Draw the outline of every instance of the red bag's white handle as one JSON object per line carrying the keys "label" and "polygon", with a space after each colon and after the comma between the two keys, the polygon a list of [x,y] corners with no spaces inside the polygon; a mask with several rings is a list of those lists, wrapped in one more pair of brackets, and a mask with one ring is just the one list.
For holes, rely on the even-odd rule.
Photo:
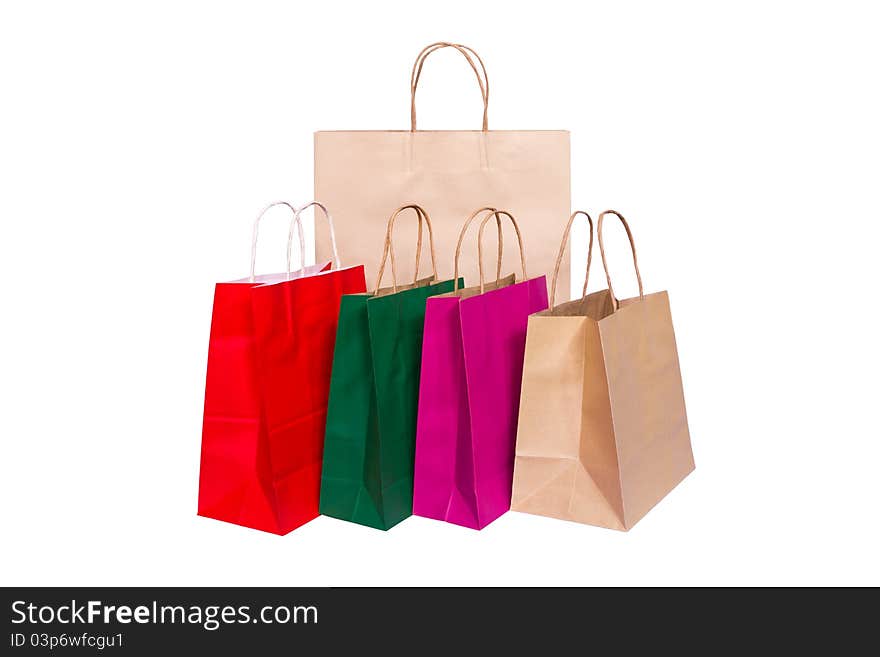
{"label": "red bag's white handle", "polygon": [[[340,269],[342,266],[338,253],[334,226],[332,217],[326,207],[321,203],[317,201],[312,201],[295,210],[295,219],[299,226],[300,235],[302,240],[301,212],[311,207],[319,208],[323,213],[326,218],[328,224],[333,262],[331,268]],[[293,237],[293,225],[291,225],[288,242],[288,255],[290,252],[290,247]],[[290,264],[288,259],[288,271],[290,268]]]}
{"label": "red bag's white handle", "polygon": [[276,201],[264,207],[255,220],[253,226],[251,252],[250,275],[249,282],[255,282],[256,276],[255,272],[257,245],[260,220],[271,208],[282,205],[288,207],[293,214],[289,231],[289,236],[287,250],[287,261],[288,277],[290,273],[291,251],[293,228],[294,223],[298,226],[301,258],[300,263],[304,267],[305,261],[305,243],[304,236],[301,224],[298,220],[298,212],[295,207],[286,201]]}

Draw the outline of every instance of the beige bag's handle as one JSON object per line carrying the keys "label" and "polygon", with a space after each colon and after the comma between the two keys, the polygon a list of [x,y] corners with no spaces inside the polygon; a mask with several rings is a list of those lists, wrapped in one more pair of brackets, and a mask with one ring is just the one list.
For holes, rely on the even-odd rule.
{"label": "beige bag's handle", "polygon": [[549,309],[555,308],[555,297],[558,277],[566,246],[568,241],[571,228],[576,217],[580,214],[586,217],[589,227],[589,243],[588,248],[585,280],[582,295],[582,301],[586,298],[592,255],[594,236],[594,227],[593,220],[586,211],[576,210],[570,217],[564,231],[554,269],[552,280]]}
{"label": "beige bag's handle", "polygon": [[288,207],[294,215],[290,225],[287,249],[287,268],[288,278],[291,271],[291,258],[292,242],[294,225],[297,225],[300,245],[300,259],[301,267],[305,268],[305,244],[304,235],[297,209],[287,201],[276,201],[265,206],[258,215],[253,224],[251,251],[250,274],[249,279],[252,284],[256,279],[256,261],[257,245],[260,221],[267,212],[274,207],[282,205]]}
{"label": "beige bag's handle", "polygon": [[601,256],[606,275],[609,293],[616,311],[619,307],[619,301],[614,294],[603,241],[603,222],[605,215],[611,214],[617,217],[624,227],[630,243],[633,259],[633,263],[638,283],[639,293],[640,300],[644,300],[644,294],[643,285],[638,265],[634,239],[630,228],[624,217],[618,212],[614,210],[606,210],[599,215],[596,229]]}
{"label": "beige bag's handle", "polygon": [[[302,235],[301,216],[302,212],[311,207],[319,208],[323,212],[328,224],[332,256],[333,260],[331,268],[337,270],[343,268],[338,253],[334,226],[332,217],[326,207],[321,203],[317,201],[311,201],[296,210],[296,219],[299,226],[300,238],[302,242]],[[292,238],[292,233],[293,227],[291,226],[288,239],[289,245]],[[288,271],[290,270],[290,262],[288,258]],[[288,257],[289,259],[289,247],[288,249]],[[317,229],[317,221],[316,223],[316,231]]]}
{"label": "beige bag's handle", "polygon": [[[503,236],[501,219],[496,208],[492,207],[484,207],[471,214],[465,223],[461,231],[457,244],[455,255],[454,291],[458,291],[459,269],[459,259],[465,233],[470,225],[477,216],[487,212],[492,214],[496,219],[498,234],[498,249],[496,267],[496,284],[500,281],[503,252]],[[480,266],[482,269],[482,257],[480,260]]]}
{"label": "beige bag's handle", "polygon": [[385,245],[374,294],[379,291],[387,260],[390,252],[392,280],[392,288],[394,293],[398,292],[396,264],[392,240],[394,224],[397,217],[401,212],[410,209],[414,210],[419,220],[419,225],[416,252],[416,263],[413,284],[418,281],[421,248],[422,244],[422,220],[427,225],[431,258],[432,274],[432,279],[435,283],[438,279],[436,264],[436,254],[431,221],[427,213],[420,205],[410,204],[399,207],[390,217],[387,227]]}
{"label": "beige bag's handle", "polygon": [[[453,48],[463,55],[474,72],[480,87],[483,104],[482,131],[488,131],[488,118],[489,84],[486,68],[483,61],[477,53],[469,47],[461,44],[446,42],[437,42],[425,47],[418,55],[414,63],[411,75],[411,131],[416,131],[417,127],[416,112],[416,94],[418,83],[420,79],[425,59],[432,53],[438,50],[449,47]],[[478,62],[482,73],[478,69],[474,59]]]}

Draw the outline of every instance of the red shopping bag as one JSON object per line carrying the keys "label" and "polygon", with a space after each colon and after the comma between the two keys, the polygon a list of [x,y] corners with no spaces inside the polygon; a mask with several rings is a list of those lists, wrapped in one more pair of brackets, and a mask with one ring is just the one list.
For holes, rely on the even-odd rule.
{"label": "red shopping bag", "polygon": [[[327,400],[340,296],[365,291],[364,266],[341,268],[338,261],[311,266],[294,273],[256,277],[254,273],[254,248],[250,278],[216,285],[208,358],[199,488],[198,515],[283,535],[317,516]],[[301,212],[312,204],[327,212],[320,204],[312,203],[297,211],[289,233],[292,239],[294,226],[301,230]],[[253,227],[255,246],[260,216]],[[333,240],[332,221],[327,214]]]}

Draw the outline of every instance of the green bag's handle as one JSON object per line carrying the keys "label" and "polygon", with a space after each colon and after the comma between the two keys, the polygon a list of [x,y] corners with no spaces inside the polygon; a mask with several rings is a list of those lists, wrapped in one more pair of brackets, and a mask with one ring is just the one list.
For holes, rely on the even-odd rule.
{"label": "green bag's handle", "polygon": [[608,285],[608,289],[615,310],[619,309],[619,301],[614,294],[612,286],[610,273],[608,268],[602,233],[603,226],[603,222],[605,215],[611,214],[617,217],[623,225],[630,243],[633,259],[633,263],[638,284],[639,294],[640,300],[644,300],[644,294],[643,285],[639,269],[633,235],[627,222],[623,216],[618,212],[614,210],[606,210],[599,215],[596,229],[600,251]]}
{"label": "green bag's handle", "polygon": [[587,290],[589,279],[594,238],[594,225],[591,217],[586,211],[576,210],[570,217],[564,231],[557,258],[552,279],[549,307],[552,310],[555,306],[555,297],[559,272],[572,225],[577,215],[581,214],[586,217],[589,225],[589,243],[588,248],[585,280],[582,293],[582,301],[586,299]]}
{"label": "green bag's handle", "polygon": [[499,247],[496,274],[496,285],[500,279],[501,262],[503,253],[501,237],[501,215],[506,216],[511,222],[516,233],[520,253],[523,281],[528,278],[526,270],[524,247],[520,229],[514,217],[507,211],[494,208],[484,208],[471,215],[465,223],[460,233],[455,255],[454,292],[458,291],[458,280],[460,268],[460,254],[464,236],[471,222],[479,215],[484,212],[488,212],[481,222],[478,234],[478,260],[480,283],[480,294],[484,293],[485,289],[484,271],[483,264],[482,239],[485,226],[491,217],[494,217],[498,226],[499,236]]}
{"label": "green bag's handle", "polygon": [[397,217],[401,212],[410,209],[414,210],[419,221],[416,251],[415,273],[413,283],[414,285],[418,280],[422,243],[422,221],[427,225],[429,238],[432,272],[432,281],[436,282],[438,278],[436,264],[436,254],[431,221],[427,213],[421,206],[414,204],[407,204],[395,210],[388,221],[383,254],[379,270],[374,294],[378,294],[389,254],[390,252],[392,283],[392,288],[394,293],[398,292],[396,262],[392,240],[394,224]]}

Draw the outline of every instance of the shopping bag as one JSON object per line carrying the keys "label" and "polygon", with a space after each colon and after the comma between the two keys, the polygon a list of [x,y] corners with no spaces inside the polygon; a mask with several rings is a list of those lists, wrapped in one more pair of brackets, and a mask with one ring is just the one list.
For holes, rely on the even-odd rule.
{"label": "shopping bag", "polygon": [[[425,320],[417,432],[413,511],[417,515],[438,519],[480,530],[508,510],[510,503],[514,451],[527,318],[529,314],[547,308],[547,292],[545,276],[529,279],[526,272],[523,238],[515,219],[506,211],[490,210],[481,223],[478,241],[478,264],[479,286],[428,299]],[[522,280],[517,283],[512,275],[490,284],[484,284],[482,261],[482,233],[486,223],[493,215],[507,217],[516,231],[522,267]],[[461,243],[473,215],[462,228],[456,253],[455,270],[457,274]]]}
{"label": "shopping bag", "polygon": [[[453,290],[453,280],[438,280],[432,223],[426,212],[417,205],[406,205],[393,212],[387,225],[385,246],[374,291],[370,294],[349,294],[342,297],[330,389],[320,502],[320,513],[379,529],[387,530],[411,514],[414,448],[422,340],[426,298]],[[409,209],[414,210],[419,221],[416,266],[412,284],[398,285],[398,268],[392,244],[394,224],[398,214]],[[422,222],[427,225],[433,276],[425,279],[418,279],[418,266],[421,248]],[[388,256],[391,262],[391,288],[380,287]]]}
{"label": "shopping bag", "polygon": [[[199,515],[283,535],[317,516],[321,457],[329,380],[339,301],[342,294],[366,289],[362,266],[342,268],[338,261],[306,267],[295,273],[256,276],[254,266],[260,213],[254,227],[250,278],[216,285],[208,356],[198,502]],[[301,231],[301,209],[296,212],[289,232],[292,239],[294,225]]]}
{"label": "shopping bag", "polygon": [[[626,220],[614,210],[600,214],[597,224],[598,241],[609,289],[588,295],[586,279],[583,298],[554,306],[529,318],[516,453],[512,509],[621,530],[628,530],[694,469],[679,363],[667,292],[644,294],[632,234]],[[629,238],[639,289],[639,297],[617,301],[612,288],[602,236],[603,220],[609,214],[620,218]],[[560,254],[565,248],[574,213],[564,231]]]}
{"label": "shopping bag", "polygon": [[[522,218],[520,226],[529,251],[529,264],[535,271],[550,272],[558,246],[552,231],[546,230],[560,217],[570,213],[570,142],[568,130],[488,130],[489,82],[483,62],[473,50],[460,44],[437,42],[423,49],[416,58],[411,75],[410,129],[406,130],[363,131],[319,131],[314,134],[315,195],[335,210],[341,250],[359,262],[372,263],[371,247],[361,236],[384,231],[383,216],[404,199],[419,199],[423,206],[431,209],[438,253],[453,253],[461,220],[473,209],[487,203],[505,209]],[[483,99],[481,130],[417,130],[416,93],[425,61],[430,54],[447,47],[463,55],[476,76]],[[476,262],[468,261],[461,266],[465,280],[477,280]],[[325,237],[318,237],[315,251],[321,259],[329,256],[329,245]],[[441,262],[439,278],[449,279],[451,262]],[[409,262],[403,264],[399,275],[409,279],[413,274]],[[559,276],[562,287],[568,284],[568,260]],[[368,280],[374,280],[375,268],[368,264],[366,271]]]}

